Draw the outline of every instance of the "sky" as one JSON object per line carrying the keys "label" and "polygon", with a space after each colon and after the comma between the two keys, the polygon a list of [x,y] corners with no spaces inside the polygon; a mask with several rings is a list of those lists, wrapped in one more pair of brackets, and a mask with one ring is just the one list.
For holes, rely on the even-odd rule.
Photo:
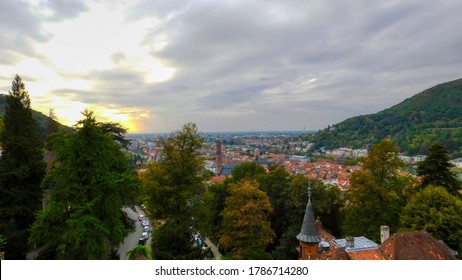
{"label": "sky", "polygon": [[361,0],[344,1],[306,0],[188,0],[132,0],[108,1],[60,0],[36,1],[0,0],[0,93],[7,94],[16,73],[22,77],[31,98],[33,108],[46,114],[52,107],[60,122],[73,126],[82,117],[81,112],[87,109],[93,110],[98,120],[119,122],[133,132],[169,132],[179,130],[185,123],[194,122],[202,132],[285,130],[318,130],[357,115],[375,113],[392,106],[432,86],[462,77],[462,0],[381,1]]}

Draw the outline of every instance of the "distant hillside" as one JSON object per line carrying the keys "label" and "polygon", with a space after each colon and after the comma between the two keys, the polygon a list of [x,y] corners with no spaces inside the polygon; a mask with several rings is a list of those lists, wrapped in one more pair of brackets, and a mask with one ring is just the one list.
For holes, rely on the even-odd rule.
{"label": "distant hillside", "polygon": [[442,142],[455,157],[462,156],[462,79],[452,81],[438,85],[417,94],[390,108],[374,114],[353,117],[321,131],[314,136],[315,147],[336,148],[341,147],[364,148],[388,138],[392,139],[394,143],[400,146],[402,152],[412,155],[427,153],[427,147],[437,141]]}
{"label": "distant hillside", "polygon": [[[39,134],[42,139],[46,139],[47,133],[47,126],[49,121],[49,117],[40,112],[33,110],[32,109],[32,114],[38,125]],[[0,94],[0,116],[3,117],[5,113],[6,103],[6,95],[2,94]],[[68,127],[61,124],[60,123],[61,128],[70,130],[71,128]]]}

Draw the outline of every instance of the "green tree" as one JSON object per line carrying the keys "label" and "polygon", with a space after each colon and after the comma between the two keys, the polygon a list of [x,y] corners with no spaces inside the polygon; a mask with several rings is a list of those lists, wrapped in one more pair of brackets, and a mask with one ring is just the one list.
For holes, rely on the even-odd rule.
{"label": "green tree", "polygon": [[28,230],[35,218],[33,214],[41,208],[42,191],[40,185],[44,175],[45,169],[42,150],[43,144],[38,138],[36,124],[32,117],[29,95],[21,78],[17,74],[12,84],[12,89],[6,98],[7,104],[4,119],[4,132],[2,133],[3,153],[0,159],[0,232],[8,239],[5,256],[8,259],[24,259],[28,250],[27,241],[29,234]]}
{"label": "green tree", "polygon": [[445,146],[444,146],[438,142],[429,147],[429,155],[422,161],[418,163],[417,168],[417,174],[422,177],[422,188],[430,185],[439,186],[445,187],[451,194],[458,194],[458,190],[460,189],[460,182],[457,181],[456,176],[450,169],[452,165],[449,161],[448,152]]}
{"label": "green tree", "polygon": [[258,184],[254,181],[244,180],[237,184],[230,185],[229,192],[230,194],[226,200],[223,214],[223,232],[219,242],[233,259],[268,259],[272,256],[264,251],[266,246],[273,242],[275,234],[271,227],[269,219],[272,209],[268,196],[264,192],[260,190]]}
{"label": "green tree", "polygon": [[[157,241],[153,243],[153,259],[165,259],[171,257],[178,259],[186,259],[193,256],[191,253],[193,244],[191,237],[192,218],[195,205],[195,197],[204,193],[205,187],[203,182],[204,172],[203,160],[196,153],[202,147],[203,141],[198,132],[196,125],[191,122],[183,126],[182,130],[175,132],[160,140],[162,148],[162,161],[148,165],[146,171],[141,176],[144,187],[144,195],[147,206],[155,218],[165,220],[165,225],[155,230],[153,235]],[[156,247],[156,244],[169,244],[173,239],[180,243],[176,246]]]}
{"label": "green tree", "polygon": [[265,170],[262,166],[255,162],[245,162],[236,166],[232,171],[232,178],[233,178],[235,182],[239,181],[245,178],[250,179],[255,179],[260,175],[265,174]]}
{"label": "green tree", "polygon": [[46,148],[47,150],[51,150],[54,137],[59,130],[59,125],[56,114],[52,108],[50,108],[49,111],[48,121],[47,128],[47,135]]}
{"label": "green tree", "polygon": [[0,115],[0,148],[2,145],[2,137],[3,139],[2,135],[4,132],[4,130],[5,128],[3,119]]}
{"label": "green tree", "polygon": [[299,175],[291,176],[289,185],[284,191],[282,196],[286,202],[284,215],[280,219],[285,219],[286,229],[279,240],[273,254],[274,259],[297,259],[299,255],[295,249],[298,245],[297,235],[300,231],[308,199],[307,194],[307,187],[310,186],[312,195],[311,198],[314,213],[321,221],[325,229],[331,232],[336,236],[341,236],[340,226],[342,222],[342,217],[341,210],[344,206],[344,200],[339,190],[336,186],[325,186],[322,181],[309,179],[300,174]]}
{"label": "green tree", "polygon": [[42,188],[50,190],[51,196],[48,208],[38,213],[36,222],[32,226],[30,243],[40,245],[44,244],[47,249],[55,252],[55,258],[64,259],[107,259],[112,249],[123,241],[127,231],[124,225],[123,205],[134,200],[138,192],[140,185],[137,175],[131,168],[128,159],[124,155],[119,144],[114,141],[114,137],[102,129],[100,123],[96,122],[92,112],[85,111],[83,120],[78,122],[75,134],[61,133],[53,147],[56,157],[54,167],[46,176],[42,184]]}
{"label": "green tree", "polygon": [[142,256],[147,259],[151,259],[151,251],[149,248],[149,247],[142,245],[137,245],[132,250],[128,251],[126,255],[129,257],[129,260],[136,260],[138,256]]}
{"label": "green tree", "polygon": [[437,239],[441,239],[454,249],[461,248],[462,244],[462,201],[457,197],[452,195],[443,187],[428,186],[417,193],[416,196],[407,203],[400,218],[401,226],[401,231],[425,230]]}
{"label": "green tree", "polygon": [[385,140],[380,143],[372,147],[368,156],[360,160],[362,164],[362,170],[353,172],[350,181],[350,187],[347,193],[347,203],[344,209],[345,218],[343,228],[345,234],[356,236],[364,235],[376,241],[379,241],[379,229],[381,225],[388,225],[393,233],[398,229],[399,223],[399,216],[406,202],[405,189],[412,181],[411,176],[403,176],[399,174],[399,168],[403,167],[404,163],[399,158],[399,148],[391,143],[389,140]]}
{"label": "green tree", "polygon": [[187,222],[177,223],[171,220],[167,220],[166,223],[157,228],[153,233],[152,238],[152,258],[158,260],[193,260],[204,259],[204,253],[200,247],[195,245],[189,225]]}
{"label": "green tree", "polygon": [[283,233],[287,231],[288,225],[288,221],[285,214],[286,212],[287,197],[283,195],[285,190],[288,188],[290,180],[290,175],[283,167],[279,166],[274,169],[268,173],[259,174],[261,175],[257,178],[261,189],[268,195],[273,211],[271,215],[271,228],[275,231],[276,235],[275,242],[271,247],[277,245],[279,239]]}
{"label": "green tree", "polygon": [[197,151],[203,146],[203,140],[199,135],[196,125],[192,123],[185,124],[182,130],[173,133],[159,141],[162,147],[162,162],[149,165],[146,170],[141,176],[148,199],[147,203],[154,216],[159,219],[172,219],[178,222],[182,220],[189,219],[191,214],[190,201],[194,196],[203,193],[205,187],[203,181],[204,169],[203,160],[197,155]]}

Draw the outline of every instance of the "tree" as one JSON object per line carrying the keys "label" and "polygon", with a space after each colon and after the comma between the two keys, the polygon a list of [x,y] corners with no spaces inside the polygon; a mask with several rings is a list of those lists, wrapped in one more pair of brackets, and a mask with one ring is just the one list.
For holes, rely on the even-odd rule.
{"label": "tree", "polygon": [[204,253],[200,246],[195,245],[189,225],[187,222],[177,223],[171,220],[167,220],[166,223],[157,228],[153,233],[152,238],[152,258],[158,260],[187,260],[204,259]]}
{"label": "tree", "polygon": [[232,178],[233,178],[235,182],[239,181],[245,178],[251,179],[255,179],[260,175],[265,174],[265,169],[259,164],[255,162],[245,162],[236,166],[232,171]]}
{"label": "tree", "polygon": [[425,230],[437,239],[442,239],[450,246],[455,249],[462,245],[462,201],[457,197],[450,194],[445,187],[436,187],[430,185],[416,194],[416,196],[407,203],[400,218],[401,226],[401,231],[421,230]]}
{"label": "tree", "polygon": [[[166,224],[153,231],[153,259],[165,259],[171,257],[177,259],[187,259],[191,257],[196,258],[193,247],[191,227],[193,223],[192,217],[195,205],[194,198],[203,194],[205,187],[203,182],[204,170],[203,160],[197,154],[198,149],[202,147],[203,140],[199,135],[196,125],[191,122],[183,126],[182,130],[175,132],[160,140],[162,148],[162,161],[148,165],[146,172],[141,174],[144,190],[145,203],[155,218],[164,220]],[[169,246],[174,239],[176,246]]]}
{"label": "tree", "polygon": [[298,241],[296,237],[300,230],[302,224],[308,198],[306,194],[308,185],[311,189],[311,199],[314,213],[322,222],[324,228],[337,236],[341,236],[340,227],[342,221],[341,216],[341,210],[344,205],[344,200],[340,192],[336,186],[325,186],[322,181],[309,179],[300,174],[299,175],[291,176],[289,185],[281,195],[286,202],[284,215],[278,218],[285,220],[285,229],[273,253],[274,259],[298,259],[299,253],[295,250],[298,246]]}
{"label": "tree", "polygon": [[17,74],[12,84],[12,89],[6,98],[7,104],[4,119],[4,131],[2,135],[3,151],[0,161],[0,231],[8,240],[5,257],[9,259],[24,259],[28,250],[27,241],[29,234],[28,230],[35,218],[34,213],[40,209],[41,205],[42,191],[40,186],[45,170],[42,148],[43,144],[38,137],[36,124],[32,117],[29,95],[21,78]]}
{"label": "tree", "polygon": [[2,146],[2,137],[3,139],[2,135],[4,132],[4,130],[5,128],[3,119],[0,115],[0,146]]}
{"label": "tree", "polygon": [[54,137],[59,130],[59,124],[56,116],[53,109],[51,107],[49,110],[49,115],[47,127],[47,139],[46,148],[47,150],[51,150]]}
{"label": "tree", "polygon": [[149,247],[142,245],[137,245],[136,247],[131,250],[126,253],[126,254],[129,258],[129,260],[136,260],[138,256],[139,257],[141,256],[144,257],[146,259],[151,259],[151,251],[149,248]]}
{"label": "tree", "polygon": [[147,166],[147,170],[141,176],[145,189],[148,207],[157,219],[172,219],[178,222],[182,220],[189,219],[191,214],[189,201],[196,195],[203,193],[204,189],[203,177],[204,171],[203,160],[196,154],[203,144],[203,139],[199,136],[196,125],[192,123],[185,124],[182,130],[173,133],[159,141],[162,147],[162,162],[152,164]]}
{"label": "tree", "polygon": [[223,232],[219,242],[233,259],[266,259],[270,258],[270,254],[265,252],[265,247],[274,240],[275,234],[270,225],[269,219],[272,209],[268,196],[263,191],[259,190],[258,184],[254,181],[250,181],[244,180],[237,184],[231,184],[229,191],[230,194],[226,200],[226,206],[223,212]]}
{"label": "tree", "polygon": [[412,183],[412,177],[400,175],[399,169],[405,165],[399,158],[399,148],[391,143],[389,140],[385,140],[380,143],[372,147],[367,157],[361,159],[362,166],[362,170],[353,172],[350,181],[350,187],[347,193],[347,203],[344,209],[345,218],[343,228],[345,234],[356,236],[364,235],[376,241],[379,241],[379,229],[381,225],[388,225],[392,232],[397,230],[399,225],[399,215],[406,202],[405,192],[405,188]]}
{"label": "tree", "polygon": [[288,226],[288,222],[285,214],[287,201],[287,197],[283,195],[284,191],[288,188],[290,179],[290,175],[283,167],[279,166],[273,170],[268,173],[263,173],[258,177],[258,181],[261,189],[268,195],[273,211],[271,215],[271,228],[275,231],[276,235],[275,242],[271,247],[277,245],[279,239],[282,235],[287,230]]}
{"label": "tree", "polygon": [[48,208],[38,213],[36,222],[32,225],[30,243],[42,245],[55,252],[55,258],[64,259],[107,259],[113,248],[123,241],[127,231],[124,225],[122,206],[134,200],[138,192],[140,184],[136,173],[130,167],[129,159],[125,157],[119,145],[115,141],[113,136],[104,131],[94,117],[92,112],[85,111],[83,120],[78,122],[75,134],[61,133],[56,140],[53,149],[56,155],[56,160],[52,169],[46,176],[42,184],[42,188],[50,190],[51,196]]}
{"label": "tree", "polygon": [[449,161],[448,152],[445,146],[437,142],[429,148],[429,155],[422,161],[418,163],[417,168],[417,174],[422,177],[422,187],[432,185],[445,187],[451,194],[458,194],[458,190],[460,189],[460,182],[458,182],[454,173],[452,173],[450,169],[452,165]]}

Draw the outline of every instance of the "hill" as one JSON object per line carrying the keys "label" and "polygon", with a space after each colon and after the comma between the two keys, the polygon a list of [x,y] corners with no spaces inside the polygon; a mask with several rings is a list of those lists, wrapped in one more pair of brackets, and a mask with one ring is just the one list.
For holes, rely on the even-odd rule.
{"label": "hill", "polygon": [[328,149],[343,147],[358,148],[364,148],[388,138],[392,139],[394,143],[400,147],[403,153],[411,155],[427,153],[427,147],[437,141],[443,143],[448,149],[452,156],[457,157],[462,155],[462,79],[452,81],[438,85],[417,94],[392,107],[379,112],[375,114],[363,115],[351,118],[325,129],[314,135],[314,140],[317,148],[324,147]]}
{"label": "hill", "polygon": [[[41,139],[45,140],[47,135],[47,126],[49,121],[49,117],[38,111],[36,111],[32,109],[32,115],[38,125],[38,132],[41,138]],[[0,117],[3,117],[5,113],[6,103],[6,95],[2,94],[0,94]],[[70,130],[72,129],[68,127],[61,124],[60,123],[60,128],[62,129],[66,129]]]}

